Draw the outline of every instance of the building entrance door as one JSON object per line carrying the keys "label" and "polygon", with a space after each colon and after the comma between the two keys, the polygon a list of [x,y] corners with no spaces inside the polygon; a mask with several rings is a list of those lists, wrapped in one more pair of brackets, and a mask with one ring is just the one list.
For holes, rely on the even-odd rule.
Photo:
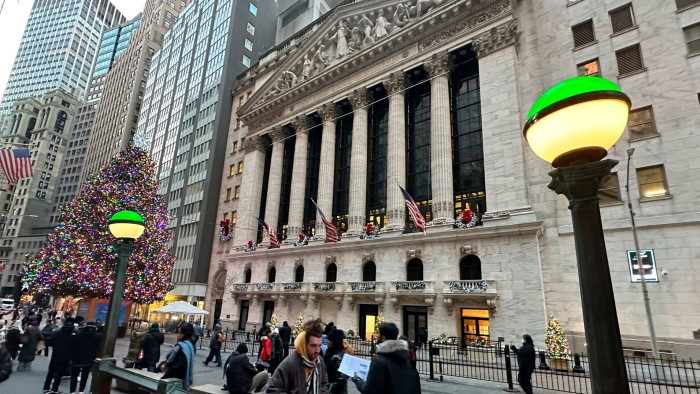
{"label": "building entrance door", "polygon": [[403,335],[405,335],[411,340],[417,343],[421,343],[425,338],[418,337],[419,331],[423,332],[422,328],[428,330],[428,314],[427,307],[413,306],[404,306],[403,325]]}
{"label": "building entrance door", "polygon": [[489,344],[490,342],[489,310],[473,309],[461,309],[462,331],[462,341],[463,345],[467,345],[471,343],[480,343]]}
{"label": "building entrance door", "polygon": [[378,305],[360,304],[359,311],[359,331],[357,334],[367,341],[371,341],[374,331],[376,319],[378,315]]}
{"label": "building entrance door", "polygon": [[271,319],[272,315],[274,312],[274,301],[264,301],[263,312],[263,317],[262,324],[267,324]]}
{"label": "building entrance door", "polygon": [[249,306],[249,300],[241,300],[240,303],[240,309],[239,322],[238,329],[241,330],[245,331],[248,318]]}
{"label": "building entrance door", "polygon": [[214,317],[214,323],[219,323],[221,315],[222,305],[223,300],[221,299],[217,299],[215,300]]}

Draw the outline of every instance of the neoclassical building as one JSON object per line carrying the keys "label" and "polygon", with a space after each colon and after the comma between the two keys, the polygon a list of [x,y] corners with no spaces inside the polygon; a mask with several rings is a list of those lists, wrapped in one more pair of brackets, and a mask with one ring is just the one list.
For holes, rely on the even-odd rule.
{"label": "neoclassical building", "polygon": [[[348,0],[272,50],[237,80],[229,138],[232,153],[225,164],[219,212],[236,227],[232,241],[215,241],[210,282],[209,302],[225,326],[249,330],[267,321],[272,313],[291,323],[300,311],[305,318],[318,317],[367,337],[379,312],[413,338],[420,327],[427,327],[431,338],[443,333],[471,340],[514,341],[527,331],[542,345],[549,315],[556,315],[572,338],[574,347],[583,350],[583,326],[571,222],[565,199],[548,189],[550,166],[533,155],[522,136],[522,126],[531,105],[542,92],[557,81],[578,75],[599,75],[616,81],[634,101],[629,128],[609,156],[622,160],[628,147],[636,147],[630,191],[638,215],[641,249],[651,251],[644,262],[650,288],[657,329],[664,350],[682,354],[682,348],[697,344],[692,331],[700,329],[700,302],[697,289],[683,270],[698,254],[691,246],[700,233],[694,210],[685,203],[695,191],[688,180],[700,178],[700,170],[682,158],[697,152],[697,137],[688,137],[700,121],[697,108],[700,62],[681,41],[700,19],[700,7],[652,6],[653,1],[615,1],[415,0],[407,1]],[[609,257],[625,347],[645,348],[646,325],[635,263],[629,217],[624,202],[625,168],[623,163],[601,189]],[[417,232],[406,209],[399,185],[410,193],[428,222],[427,233]],[[325,229],[312,199],[343,235],[339,243],[324,243]],[[272,248],[256,218],[264,219],[282,242],[281,248]],[[673,49],[655,47],[654,33],[675,42]],[[676,95],[661,94],[684,86]],[[660,75],[673,69],[675,79]]]}

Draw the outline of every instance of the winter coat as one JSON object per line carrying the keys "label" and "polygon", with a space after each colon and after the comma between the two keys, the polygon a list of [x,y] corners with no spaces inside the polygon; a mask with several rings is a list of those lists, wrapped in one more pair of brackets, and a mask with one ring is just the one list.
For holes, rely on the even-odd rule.
{"label": "winter coat", "polygon": [[272,357],[271,346],[271,341],[269,337],[263,336],[261,339],[261,349],[259,357],[260,360],[267,362],[271,361]]}
{"label": "winter coat", "polygon": [[50,342],[53,336],[54,332],[57,328],[58,327],[54,325],[49,322],[44,326],[45,327],[41,330],[42,338],[45,342],[46,346],[50,346]]}
{"label": "winter coat", "polygon": [[211,335],[210,346],[210,350],[218,350],[222,348],[222,344],[219,340],[219,334],[224,335],[221,331],[222,330],[214,330]]}
{"label": "winter coat", "polygon": [[5,342],[5,346],[10,353],[10,354],[13,359],[16,358],[20,346],[21,340],[21,334],[18,328],[11,328],[6,332]]}
{"label": "winter coat", "polygon": [[12,361],[10,353],[4,345],[0,344],[0,383],[8,379],[12,371]]}
{"label": "winter coat", "polygon": [[283,357],[283,345],[280,336],[276,336],[274,335],[270,338],[271,340],[271,359],[278,359],[280,360],[280,362]]}
{"label": "winter coat", "polygon": [[368,372],[367,381],[356,381],[356,385],[359,391],[363,394],[417,394],[421,393],[419,376],[416,370],[413,369],[409,361],[408,346],[407,342],[402,340],[387,340],[377,346],[376,356],[371,360],[370,368]]}
{"label": "winter coat", "polygon": [[[305,368],[302,357],[296,351],[284,359],[278,367],[268,383],[266,393],[271,394],[275,393],[296,394],[307,394],[306,385]],[[320,381],[319,394],[329,394],[327,387],[328,383],[328,377],[325,363],[321,360],[316,366]]]}
{"label": "winter coat", "polygon": [[227,366],[225,373],[227,385],[230,394],[246,394],[249,392],[252,385],[252,378],[257,372],[256,368],[251,364],[247,356],[236,351],[231,354],[226,362]]}
{"label": "winter coat", "polygon": [[131,335],[130,340],[127,356],[122,359],[126,367],[131,367],[138,363],[140,359],[141,347],[140,343],[144,336],[146,335],[147,331],[134,330]]}
{"label": "winter coat", "polygon": [[284,326],[279,329],[279,334],[283,344],[289,344],[291,340],[291,338],[292,330],[290,326]]}
{"label": "winter coat", "polygon": [[41,339],[41,331],[35,326],[29,326],[25,331],[22,337],[22,347],[19,353],[18,361],[23,362],[32,362],[35,358],[37,351],[38,344]]}
{"label": "winter coat", "polygon": [[159,360],[160,356],[160,347],[164,342],[164,335],[157,330],[150,331],[150,330],[143,338],[140,343],[140,345],[143,351],[143,355],[142,364],[145,366],[157,364]]}
{"label": "winter coat", "polygon": [[70,325],[64,326],[54,332],[53,336],[50,343],[53,348],[51,359],[52,364],[58,363],[63,364],[68,364],[72,357],[71,357],[75,350],[72,346],[74,344],[73,339],[76,335],[74,332],[74,327]]}
{"label": "winter coat", "polygon": [[336,349],[330,348],[324,356],[324,363],[326,364],[328,376],[328,381],[331,386],[330,393],[333,394],[343,394],[347,393],[347,377],[338,371],[344,355],[342,351],[338,352]]}
{"label": "winter coat", "polygon": [[520,372],[530,373],[534,371],[536,366],[536,354],[532,338],[528,335],[525,335],[525,344],[518,349],[514,346],[511,346],[511,350],[517,355],[518,364],[518,368]]}
{"label": "winter coat", "polygon": [[72,337],[72,354],[71,356],[72,366],[91,366],[97,357],[101,346],[103,338],[102,334],[97,333],[97,328],[94,326],[86,326],[82,331]]}
{"label": "winter coat", "polygon": [[189,389],[192,383],[191,379],[194,373],[189,368],[194,368],[192,364],[193,360],[187,359],[186,350],[191,353],[191,357],[194,358],[195,352],[193,342],[186,340],[175,345],[167,356],[165,361],[162,363],[165,367],[165,372],[161,378],[161,379],[176,378],[183,380],[183,388],[187,390]]}

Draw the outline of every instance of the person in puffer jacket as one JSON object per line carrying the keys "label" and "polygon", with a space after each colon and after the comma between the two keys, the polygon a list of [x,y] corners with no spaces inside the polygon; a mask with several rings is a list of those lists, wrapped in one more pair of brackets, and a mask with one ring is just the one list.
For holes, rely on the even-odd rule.
{"label": "person in puffer jacket", "polygon": [[72,337],[72,343],[71,367],[70,390],[71,393],[75,393],[78,385],[78,376],[80,376],[80,392],[84,392],[87,383],[91,368],[98,355],[103,339],[103,335],[97,332],[97,325],[93,322],[88,322],[79,333]]}

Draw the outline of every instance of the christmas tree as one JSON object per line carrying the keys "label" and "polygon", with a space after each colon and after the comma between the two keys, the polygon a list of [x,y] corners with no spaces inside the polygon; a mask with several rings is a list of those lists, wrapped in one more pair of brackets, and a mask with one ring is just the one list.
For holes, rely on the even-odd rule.
{"label": "christmas tree", "polygon": [[549,320],[545,338],[546,350],[547,355],[552,358],[570,359],[571,355],[571,352],[568,341],[558,320],[552,314]]}
{"label": "christmas tree", "polygon": [[126,209],[136,211],[144,218],[145,230],[142,236],[135,242],[136,248],[130,255],[126,281],[125,299],[140,303],[150,303],[161,300],[173,287],[170,280],[174,262],[170,247],[171,240],[167,227],[170,218],[163,197],[157,194],[158,188],[154,165],[144,150],[130,146],[116,156],[85,184],[80,194],[73,200],[63,205],[61,219],[54,232],[50,234],[42,250],[25,263],[26,271],[24,281],[32,293],[65,296],[108,298],[112,291],[113,275],[118,256],[112,246],[115,240],[108,230],[108,220],[114,213]]}
{"label": "christmas tree", "polygon": [[303,331],[304,331],[304,326],[303,313],[299,312],[296,320],[293,332],[293,336],[296,337]]}
{"label": "christmas tree", "polygon": [[268,327],[271,331],[272,330],[278,326],[278,319],[276,315],[276,314],[273,313],[269,322]]}
{"label": "christmas tree", "polygon": [[379,313],[375,320],[374,332],[375,334],[379,333],[379,326],[386,321],[385,320],[383,313],[384,312],[379,312]]}

